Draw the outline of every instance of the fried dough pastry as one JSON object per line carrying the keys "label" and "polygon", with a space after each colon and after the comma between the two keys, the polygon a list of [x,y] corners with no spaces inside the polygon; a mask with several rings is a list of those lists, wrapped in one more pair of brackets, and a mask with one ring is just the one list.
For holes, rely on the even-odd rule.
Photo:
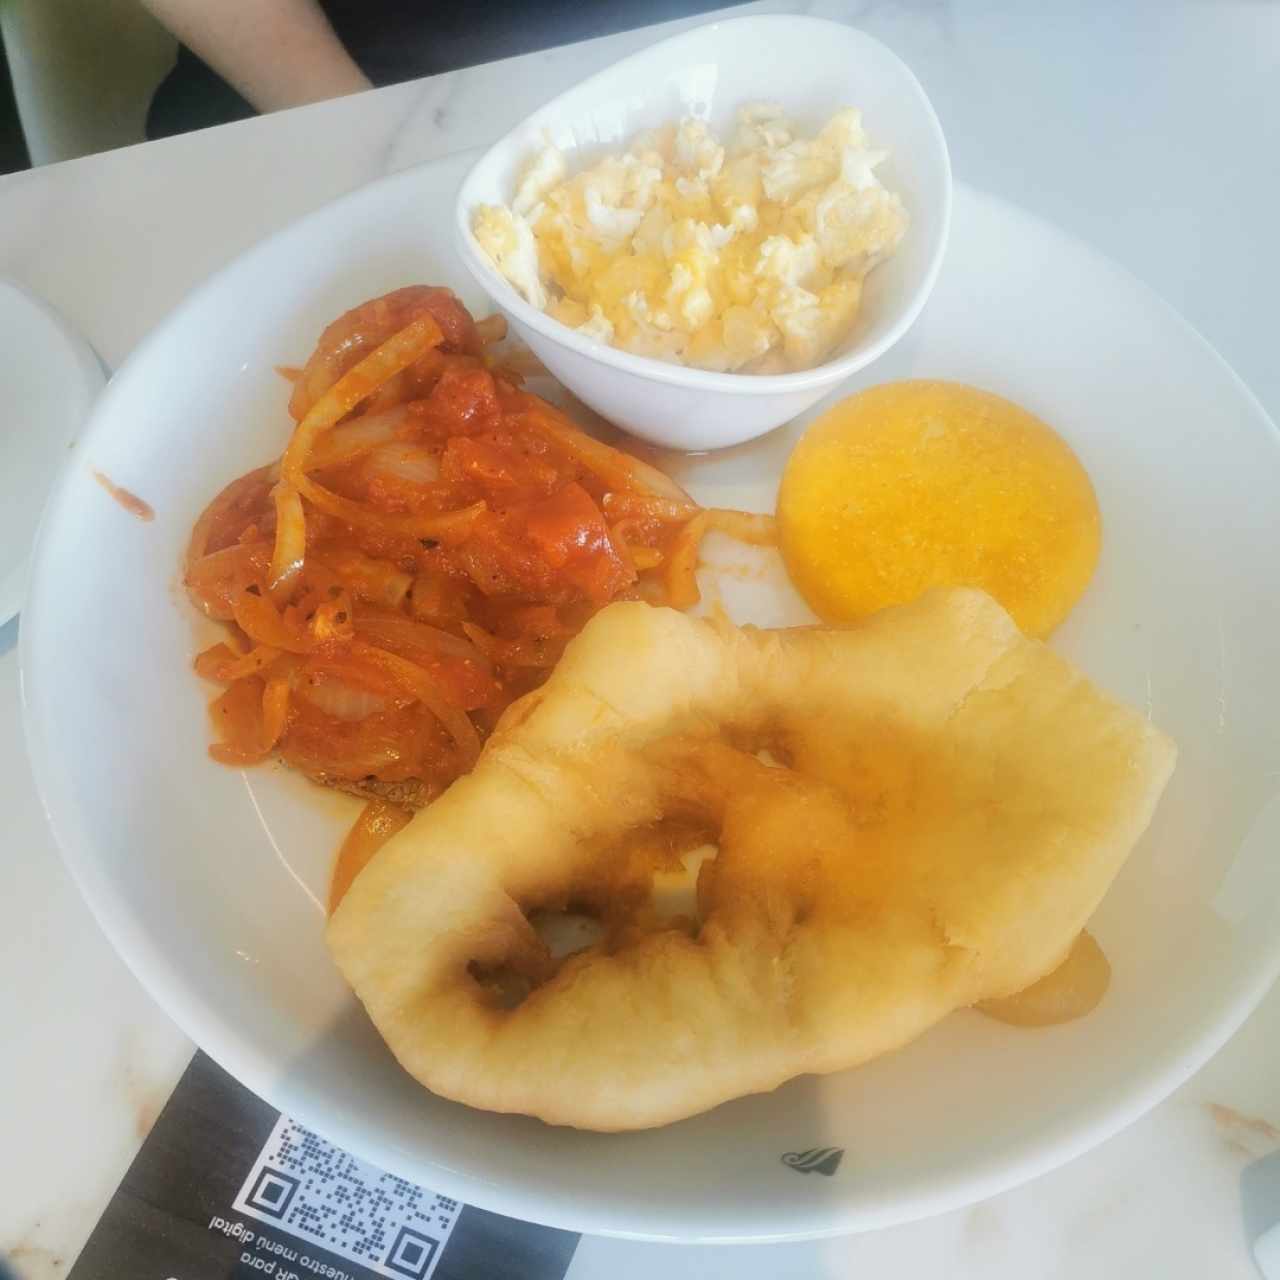
{"label": "fried dough pastry", "polygon": [[[475,766],[374,856],[331,920],[328,937],[336,961],[402,1065],[432,1092],[479,1107],[607,1132],[664,1124],[805,1073],[843,1070],[904,1044],[955,1009],[1023,990],[1059,965],[1148,822],[1174,764],[1174,745],[1133,710],[1118,704],[1040,643],[1024,639],[1002,607],[977,590],[948,588],[845,629],[740,630],[637,603],[611,604],[572,642],[548,682],[511,707]],[[698,874],[698,922],[632,929],[553,963],[527,914],[589,902],[631,832],[669,818],[707,822],[720,851]],[[528,992],[511,1008],[490,979],[520,976]]]}

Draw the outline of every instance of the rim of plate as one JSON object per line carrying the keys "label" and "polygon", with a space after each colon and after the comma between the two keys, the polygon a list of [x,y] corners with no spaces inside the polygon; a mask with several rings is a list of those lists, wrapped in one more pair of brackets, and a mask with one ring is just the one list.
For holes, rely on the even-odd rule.
{"label": "rim of plate", "polygon": [[[134,975],[176,1025],[235,1078],[272,1105],[373,1164],[414,1182],[429,1176],[432,1187],[479,1207],[554,1227],[621,1239],[710,1244],[774,1243],[822,1238],[891,1226],[960,1208],[1047,1173],[1106,1140],[1163,1100],[1208,1061],[1237,1030],[1280,975],[1280,931],[1274,936],[1260,963],[1230,985],[1217,1014],[1178,1032],[1161,1048],[1159,1065],[1150,1073],[1098,1093],[1091,1121],[1053,1124],[1003,1146],[997,1155],[976,1155],[962,1176],[935,1174],[887,1210],[828,1201],[810,1213],[790,1213],[784,1226],[761,1231],[756,1221],[744,1221],[734,1230],[675,1227],[676,1214],[641,1210],[628,1227],[616,1209],[589,1206],[576,1194],[513,1187],[442,1165],[423,1166],[413,1152],[390,1137],[379,1139],[333,1110],[321,1089],[281,1082],[272,1059],[178,977],[165,953],[148,939],[146,927],[95,857],[93,835],[41,721],[39,703],[48,688],[41,668],[42,598],[52,586],[42,569],[49,552],[49,532],[73,498],[73,480],[85,452],[106,430],[111,406],[167,329],[200,306],[217,283],[271,251],[280,240],[341,206],[369,199],[375,192],[442,165],[459,164],[471,148],[389,175],[317,208],[242,252],[202,282],[132,351],[98,401],[45,506],[33,553],[31,586],[19,636],[22,717],[38,798],[67,868],[103,932]],[[1083,253],[1143,295],[1209,356],[1279,441],[1280,430],[1239,375],[1196,328],[1137,276],[1076,236],[1009,201],[963,185],[965,198],[988,204]]]}
{"label": "rim of plate", "polygon": [[[90,420],[107,379],[106,369],[101,359],[86,338],[77,331],[61,313],[43,298],[12,277],[0,275],[0,290],[8,290],[47,322],[60,341],[57,356],[70,367],[85,398],[76,436]],[[40,522],[39,517],[30,529],[18,561],[7,570],[0,568],[0,625],[5,624],[22,611],[32,563],[32,554]],[[56,479],[62,473],[60,464],[48,469]],[[14,548],[0,548],[0,555],[10,554]]]}

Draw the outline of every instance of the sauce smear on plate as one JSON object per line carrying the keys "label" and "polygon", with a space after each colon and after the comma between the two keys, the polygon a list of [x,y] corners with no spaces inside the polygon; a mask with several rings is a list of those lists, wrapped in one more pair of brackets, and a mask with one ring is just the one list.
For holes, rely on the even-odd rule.
{"label": "sauce smear on plate", "polygon": [[98,482],[115,501],[133,516],[145,523],[154,520],[155,512],[151,505],[126,488],[116,484],[101,471],[94,470],[93,475]]}

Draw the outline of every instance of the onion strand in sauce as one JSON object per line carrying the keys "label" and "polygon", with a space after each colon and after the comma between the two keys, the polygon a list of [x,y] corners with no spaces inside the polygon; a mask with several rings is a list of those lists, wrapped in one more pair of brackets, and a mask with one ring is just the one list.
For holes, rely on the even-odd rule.
{"label": "onion strand in sauce", "polygon": [[417,285],[366,303],[333,322],[303,369],[282,369],[294,385],[289,407],[297,423],[277,460],[234,481],[215,497],[192,529],[185,583],[196,607],[227,626],[226,638],[196,658],[197,673],[227,686],[211,708],[220,739],[210,750],[216,759],[239,767],[273,755],[316,780],[372,798],[343,853],[334,900],[379,842],[407,819],[407,807],[437,795],[471,765],[505,708],[543,681],[567,643],[596,611],[614,599],[646,599],[686,606],[698,599],[694,571],[702,532],[717,527],[758,542],[771,535],[769,518],[702,511],[676,483],[653,466],[588,436],[560,411],[522,388],[520,376],[484,353],[504,337],[505,325],[492,318],[478,326],[448,290]]}

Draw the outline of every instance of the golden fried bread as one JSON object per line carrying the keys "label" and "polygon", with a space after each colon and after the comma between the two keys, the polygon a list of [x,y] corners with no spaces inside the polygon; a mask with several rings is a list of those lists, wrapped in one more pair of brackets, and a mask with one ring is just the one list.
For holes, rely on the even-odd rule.
{"label": "golden fried bread", "polygon": [[[1020,991],[1060,963],[1147,824],[1174,764],[1174,745],[1138,713],[1110,698],[1042,644],[1024,638],[1001,607],[979,590],[945,589],[846,629],[740,630],[637,603],[612,604],[586,625],[545,685],[510,708],[475,767],[390,841],[357,879],[328,926],[332,954],[397,1058],[429,1090],[472,1105],[590,1129],[621,1130],[667,1123],[804,1073],[842,1070],[906,1043],[954,1009]],[[719,855],[698,876],[699,922],[637,931],[554,962],[526,917],[588,900],[627,832],[668,817],[701,819],[718,834]],[[499,970],[521,976],[529,992],[510,1008],[485,979]]]}

